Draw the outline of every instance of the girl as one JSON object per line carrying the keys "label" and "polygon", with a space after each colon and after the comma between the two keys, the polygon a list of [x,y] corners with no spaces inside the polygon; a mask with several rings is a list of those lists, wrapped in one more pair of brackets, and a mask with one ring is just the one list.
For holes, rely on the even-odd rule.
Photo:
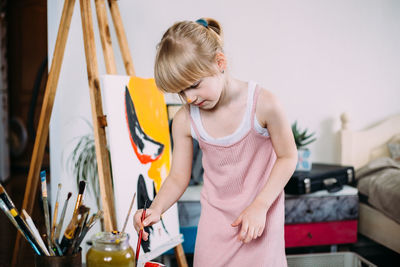
{"label": "girl", "polygon": [[[185,21],[175,24],[167,30],[158,46],[155,64],[155,80],[158,88],[166,92],[178,93],[187,103],[174,117],[172,132],[174,145],[170,172],[147,212],[145,220],[141,223],[142,210],[138,210],[134,217],[134,226],[138,232],[141,227],[151,225],[159,221],[162,214],[180,198],[189,183],[192,161],[192,138],[196,138],[203,153],[204,183],[201,195],[201,215],[198,227],[194,258],[194,266],[286,266],[284,235],[284,187],[294,171],[297,160],[297,153],[290,126],[278,101],[272,93],[260,87],[254,81],[245,82],[232,78],[227,71],[227,60],[223,52],[222,31],[218,22],[211,19],[201,19],[195,22]],[[142,239],[147,240],[148,235],[145,231]]]}

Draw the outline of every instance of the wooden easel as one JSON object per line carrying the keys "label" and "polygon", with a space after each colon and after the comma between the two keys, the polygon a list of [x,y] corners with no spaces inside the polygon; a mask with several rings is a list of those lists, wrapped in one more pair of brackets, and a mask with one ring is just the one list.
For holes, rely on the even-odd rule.
{"label": "wooden easel", "polygon": [[[111,231],[116,229],[116,220],[108,153],[106,149],[107,145],[105,130],[107,123],[106,118],[103,113],[94,35],[90,0],[80,0],[80,5],[87,70],[95,141],[95,146],[98,168],[100,190],[104,215],[105,231]],[[31,215],[39,182],[39,175],[49,130],[49,125],[62,63],[75,2],[75,0],[65,0],[57,36],[52,62],[45,91],[32,158],[28,175],[22,208]],[[107,74],[117,74],[107,17],[105,0],[95,0],[97,17]],[[127,74],[131,77],[135,75],[133,64],[121,18],[116,0],[108,0],[109,7]],[[18,231],[13,255],[12,266],[18,266],[19,251],[23,249],[25,243],[21,243],[21,236]],[[179,267],[188,267],[182,245],[180,244],[174,248]]]}

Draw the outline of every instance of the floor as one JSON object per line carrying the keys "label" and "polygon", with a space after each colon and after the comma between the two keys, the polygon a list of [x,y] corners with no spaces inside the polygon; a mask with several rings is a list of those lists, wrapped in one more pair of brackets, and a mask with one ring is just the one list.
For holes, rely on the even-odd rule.
{"label": "floor", "polygon": [[[338,245],[338,252],[353,252],[357,254],[376,265],[380,267],[396,267],[400,266],[400,254],[394,252],[384,247],[359,234],[357,243],[349,245]],[[332,250],[330,246],[319,246],[317,247],[291,248],[286,250],[287,255],[305,254],[312,253],[328,253]],[[193,254],[187,254],[186,256],[189,266],[192,267],[193,258]],[[178,266],[173,256],[170,260],[171,264],[171,267],[176,267]],[[161,262],[162,258],[158,259],[158,261]]]}

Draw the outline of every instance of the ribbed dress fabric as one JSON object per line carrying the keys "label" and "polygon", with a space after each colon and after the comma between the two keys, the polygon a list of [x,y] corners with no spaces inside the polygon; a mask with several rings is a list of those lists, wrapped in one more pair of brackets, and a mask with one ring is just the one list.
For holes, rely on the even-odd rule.
{"label": "ribbed dress fabric", "polygon": [[241,226],[233,227],[231,225],[245,208],[249,206],[268,180],[271,170],[276,160],[276,156],[269,136],[262,135],[254,129],[255,109],[260,89],[255,83],[249,84],[249,90],[254,91],[253,100],[246,108],[251,110],[243,119],[251,121],[250,126],[241,138],[230,144],[217,144],[204,139],[198,130],[198,125],[201,121],[201,117],[191,118],[191,123],[203,154],[202,160],[204,171],[204,183],[201,195],[201,214],[198,226],[194,257],[194,267],[216,267],[220,266],[241,267],[256,267],[271,266],[283,267],[287,266],[285,253],[284,230],[284,195],[283,190],[267,212],[265,229],[262,236],[246,244],[241,242],[237,239]]}

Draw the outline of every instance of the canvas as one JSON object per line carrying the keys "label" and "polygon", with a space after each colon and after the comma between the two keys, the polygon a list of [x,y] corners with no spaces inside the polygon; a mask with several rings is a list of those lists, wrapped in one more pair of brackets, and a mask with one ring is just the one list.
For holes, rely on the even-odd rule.
{"label": "canvas", "polygon": [[[136,77],[113,75],[101,76],[104,113],[107,117],[107,138],[110,152],[118,229],[122,229],[129,207],[131,199],[136,191],[136,198],[132,214],[139,208],[143,208],[145,201],[148,207],[170,171],[171,147],[166,106],[163,94],[157,89],[153,79],[144,79]],[[179,232],[179,223],[176,204],[163,214],[162,221],[150,227],[144,229],[150,233],[149,242],[142,242],[142,248],[139,262],[150,260],[175,246],[181,242],[181,236]],[[133,227],[133,220],[131,216],[125,230],[130,236],[130,241],[132,248],[136,249],[137,234]]]}

